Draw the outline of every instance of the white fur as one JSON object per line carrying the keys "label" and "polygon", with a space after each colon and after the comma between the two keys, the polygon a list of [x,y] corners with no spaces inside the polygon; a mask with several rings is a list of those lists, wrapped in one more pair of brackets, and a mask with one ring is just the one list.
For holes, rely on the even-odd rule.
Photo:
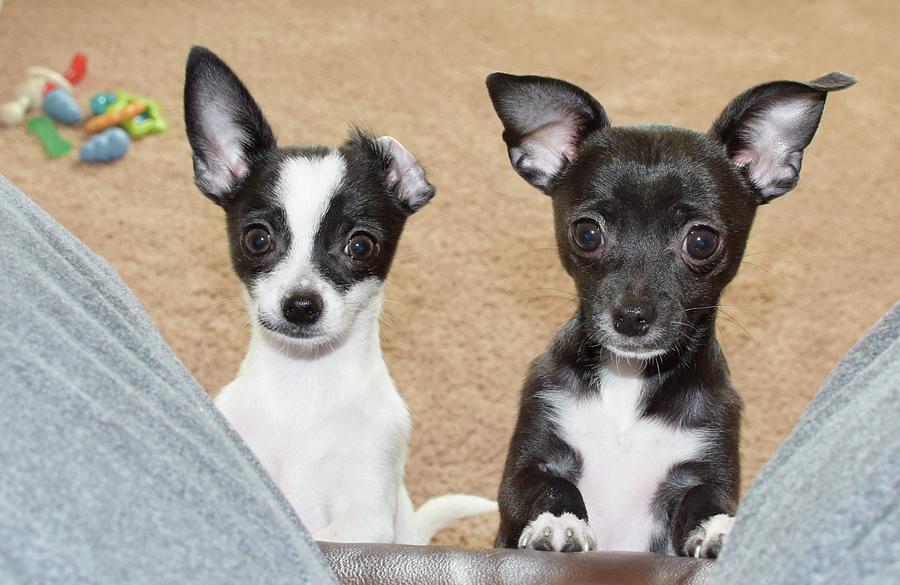
{"label": "white fur", "polygon": [[714,544],[723,544],[730,533],[734,523],[734,517],[726,514],[718,514],[703,521],[689,536],[687,540],[687,553],[697,558],[708,558],[710,547]]}
{"label": "white fur", "polygon": [[581,455],[583,462],[582,473],[577,486],[584,499],[590,523],[595,535],[598,550],[644,551],[649,549],[652,538],[663,533],[665,527],[655,519],[651,509],[653,497],[668,471],[674,464],[696,458],[703,448],[703,435],[697,431],[676,429],[660,421],[639,417],[644,379],[640,371],[647,365],[639,360],[617,360],[615,365],[602,372],[600,392],[594,397],[583,400],[566,399],[554,402],[555,417],[563,439]]}
{"label": "white fur", "polygon": [[542,540],[549,540],[552,551],[561,552],[570,541],[577,543],[583,553],[596,549],[596,542],[594,534],[589,524],[570,513],[564,513],[560,516],[556,516],[549,512],[544,512],[526,526],[521,535],[518,544],[519,549],[532,548]]}
{"label": "white fur", "polygon": [[238,376],[218,397],[216,403],[252,450],[314,536],[328,540],[370,542],[419,542],[410,515],[397,514],[412,509],[402,483],[411,420],[381,357],[377,320],[381,299],[380,294],[373,298],[366,312],[342,343],[329,351],[310,356],[303,348],[296,348],[275,339],[259,326],[254,326],[250,346]]}
{"label": "white fur", "polygon": [[[276,188],[291,231],[291,247],[272,272],[260,278],[245,295],[253,326],[249,348],[236,379],[222,390],[215,402],[276,483],[315,539],[333,541],[423,544],[447,521],[497,508],[494,502],[472,496],[445,496],[429,501],[416,513],[403,482],[411,419],[383,360],[380,345],[378,320],[382,307],[381,282],[374,278],[363,280],[342,294],[316,271],[312,259],[314,236],[345,171],[346,162],[336,150],[321,159],[294,158],[284,162]],[[282,299],[299,290],[312,290],[322,295],[323,307],[315,339],[294,339],[261,326],[259,318],[276,323],[282,320]]]}
{"label": "white fur", "polygon": [[606,346],[610,351],[618,357],[627,360],[648,360],[662,355],[666,353],[666,350],[635,351],[623,350],[610,346]]}
{"label": "white fur", "polygon": [[336,150],[321,159],[301,157],[291,158],[283,164],[276,190],[286,215],[291,236],[290,249],[275,269],[255,282],[250,294],[255,303],[251,303],[251,317],[264,317],[271,322],[282,321],[282,302],[290,293],[301,290],[316,292],[323,298],[323,310],[316,327],[324,339],[332,340],[346,330],[363,304],[373,296],[372,284],[367,281],[354,286],[347,295],[339,294],[333,285],[316,272],[312,264],[313,244],[318,227],[346,170],[344,159]]}

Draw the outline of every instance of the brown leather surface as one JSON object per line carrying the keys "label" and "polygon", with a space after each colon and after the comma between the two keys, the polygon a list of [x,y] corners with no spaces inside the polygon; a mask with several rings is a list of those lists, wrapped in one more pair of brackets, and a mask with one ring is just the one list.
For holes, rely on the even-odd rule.
{"label": "brown leather surface", "polygon": [[675,585],[706,585],[713,562],[645,553],[602,553],[572,554],[531,551],[484,549],[465,549],[431,546],[405,546],[401,545],[320,543],[321,548],[341,583],[348,585],[379,584],[418,585],[441,584],[514,584]]}

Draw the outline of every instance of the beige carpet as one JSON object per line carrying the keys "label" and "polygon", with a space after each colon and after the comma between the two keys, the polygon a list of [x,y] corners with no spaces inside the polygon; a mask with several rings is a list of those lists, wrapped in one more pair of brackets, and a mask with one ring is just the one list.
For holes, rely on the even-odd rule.
{"label": "beige carpet", "polygon": [[[264,2],[259,7],[207,1],[146,3],[7,0],[0,17],[0,93],[8,97],[29,64],[64,69],[76,49],[90,54],[90,74],[76,93],[82,103],[99,90],[126,90],[159,100],[172,130],[135,144],[125,160],[109,166],[83,166],[73,156],[51,162],[22,128],[0,129],[0,170],[119,270],[185,364],[211,393],[233,378],[248,337],[237,281],[229,269],[222,213],[194,189],[181,111],[184,60],[191,44],[207,44],[233,66],[256,95],[282,143],[336,143],[352,120],[399,138],[428,166],[438,198],[410,221],[387,290],[390,326],[383,330],[386,359],[415,419],[407,481],[415,501],[450,490],[495,495],[525,368],[571,311],[570,283],[559,268],[553,247],[549,200],[519,179],[509,166],[482,80],[492,70],[552,75],[572,80],[595,94],[618,125],[660,120],[704,130],[730,98],[752,84],[778,78],[810,79],[836,69],[859,76],[858,86],[830,97],[820,130],[807,154],[798,190],[760,211],[744,267],[724,300],[738,325],[723,317],[719,326],[736,384],[747,402],[742,444],[745,487],[783,440],[834,363],[899,296],[897,154],[900,148],[896,29],[900,19],[897,2],[778,2],[580,3],[571,1],[486,3]],[[490,545],[496,518],[468,520],[438,537],[442,544]],[[80,129],[63,132],[80,145]]]}

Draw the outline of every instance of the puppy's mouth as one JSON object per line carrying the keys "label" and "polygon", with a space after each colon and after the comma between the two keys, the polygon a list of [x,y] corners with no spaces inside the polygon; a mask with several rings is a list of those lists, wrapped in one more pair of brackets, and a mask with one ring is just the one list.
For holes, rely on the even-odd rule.
{"label": "puppy's mouth", "polygon": [[269,332],[274,334],[279,338],[288,338],[292,340],[311,341],[324,340],[327,336],[322,332],[314,328],[305,328],[290,324],[274,322],[261,315],[258,319],[260,325]]}
{"label": "puppy's mouth", "polygon": [[617,347],[611,344],[606,344],[606,348],[615,356],[621,358],[629,360],[650,360],[661,356],[667,353],[668,349],[645,349],[641,348],[627,349],[623,347]]}
{"label": "puppy's mouth", "polygon": [[672,350],[673,346],[670,335],[667,328],[656,325],[653,330],[644,335],[638,336],[628,336],[617,332],[606,314],[594,321],[590,334],[595,340],[615,357],[621,359],[647,361],[664,356]]}

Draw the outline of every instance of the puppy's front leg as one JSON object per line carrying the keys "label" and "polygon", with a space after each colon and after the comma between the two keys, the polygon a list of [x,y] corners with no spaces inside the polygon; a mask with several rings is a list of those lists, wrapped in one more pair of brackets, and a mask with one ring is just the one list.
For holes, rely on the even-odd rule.
{"label": "puppy's front leg", "polygon": [[700,485],[692,488],[682,498],[673,526],[672,542],[677,554],[696,558],[717,558],[734,522],[734,516],[728,512],[727,499],[719,489],[709,485]]}
{"label": "puppy's front leg", "polygon": [[588,516],[583,497],[576,484],[581,471],[581,457],[561,437],[554,418],[555,402],[567,397],[557,395],[558,389],[567,387],[566,380],[559,379],[550,355],[546,354],[535,361],[524,388],[515,431],[510,444],[498,499],[501,520],[495,546],[506,548],[526,548],[567,552],[596,550],[596,542],[592,528],[588,525]]}
{"label": "puppy's front leg", "polygon": [[532,520],[522,529],[516,544],[520,549],[530,549],[563,552],[584,552],[597,549],[593,531],[588,522],[582,496],[575,485],[563,478],[549,478],[541,487],[531,511]]}
{"label": "puppy's front leg", "polygon": [[330,523],[313,534],[316,540],[333,542],[380,543],[395,543],[395,518],[397,511],[397,503],[398,477],[403,473],[385,473],[381,467],[376,465],[367,465],[360,460],[352,468],[355,473],[333,496],[330,506]]}
{"label": "puppy's front leg", "polygon": [[575,552],[596,550],[596,541],[593,531],[589,524],[585,505],[581,493],[572,481],[554,474],[542,464],[536,463],[522,467],[515,473],[506,475],[502,484],[499,502],[501,515],[501,523],[496,542],[497,547],[518,548],[564,552]]}

